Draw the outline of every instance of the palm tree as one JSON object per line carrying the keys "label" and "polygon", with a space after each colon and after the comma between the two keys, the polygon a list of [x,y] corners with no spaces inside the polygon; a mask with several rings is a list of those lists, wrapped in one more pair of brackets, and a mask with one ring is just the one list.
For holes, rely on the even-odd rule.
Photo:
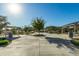
{"label": "palm tree", "polygon": [[38,32],[39,32],[40,35],[40,31],[44,29],[45,22],[42,18],[38,18],[38,17],[34,19],[33,18],[32,24],[33,28]]}

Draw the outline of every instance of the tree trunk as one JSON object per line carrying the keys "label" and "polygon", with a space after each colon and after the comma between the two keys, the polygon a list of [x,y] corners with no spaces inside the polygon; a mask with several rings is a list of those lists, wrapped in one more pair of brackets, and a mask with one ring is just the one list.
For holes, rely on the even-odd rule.
{"label": "tree trunk", "polygon": [[40,34],[40,30],[38,30],[39,36]]}

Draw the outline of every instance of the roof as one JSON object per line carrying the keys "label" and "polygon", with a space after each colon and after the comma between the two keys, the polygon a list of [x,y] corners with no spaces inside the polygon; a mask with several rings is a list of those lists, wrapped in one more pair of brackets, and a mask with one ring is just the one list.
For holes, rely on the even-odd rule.
{"label": "roof", "polygon": [[11,29],[16,28],[16,29],[21,27],[11,26],[7,26],[3,28],[4,31],[7,27],[7,29]]}
{"label": "roof", "polygon": [[78,24],[79,24],[79,21],[75,21],[77,22],[73,22],[62,26],[63,27],[67,27],[72,26]]}

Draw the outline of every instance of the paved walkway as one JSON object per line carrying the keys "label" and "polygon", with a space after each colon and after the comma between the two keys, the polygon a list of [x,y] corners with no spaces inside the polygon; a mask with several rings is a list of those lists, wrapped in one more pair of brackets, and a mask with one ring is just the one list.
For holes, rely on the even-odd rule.
{"label": "paved walkway", "polygon": [[66,56],[79,55],[79,51],[78,47],[76,47],[70,43],[70,39],[65,35],[58,34],[60,35],[54,34],[46,34],[45,33],[46,37],[39,37],[24,35],[22,35],[21,38],[17,39],[13,41],[12,42],[11,44],[6,47],[0,47],[0,55],[5,56]]}

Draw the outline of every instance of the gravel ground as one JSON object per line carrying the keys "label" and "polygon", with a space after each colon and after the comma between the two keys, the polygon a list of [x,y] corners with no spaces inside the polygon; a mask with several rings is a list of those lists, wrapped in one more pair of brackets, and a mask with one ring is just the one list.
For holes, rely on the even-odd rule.
{"label": "gravel ground", "polygon": [[78,50],[79,52],[79,48],[70,43],[70,40],[67,35],[61,34],[51,34],[43,33],[46,35],[43,37],[38,37],[30,35],[21,35],[21,37],[15,40],[13,40],[11,44],[5,47],[0,47],[0,56],[78,56],[79,54]]}

